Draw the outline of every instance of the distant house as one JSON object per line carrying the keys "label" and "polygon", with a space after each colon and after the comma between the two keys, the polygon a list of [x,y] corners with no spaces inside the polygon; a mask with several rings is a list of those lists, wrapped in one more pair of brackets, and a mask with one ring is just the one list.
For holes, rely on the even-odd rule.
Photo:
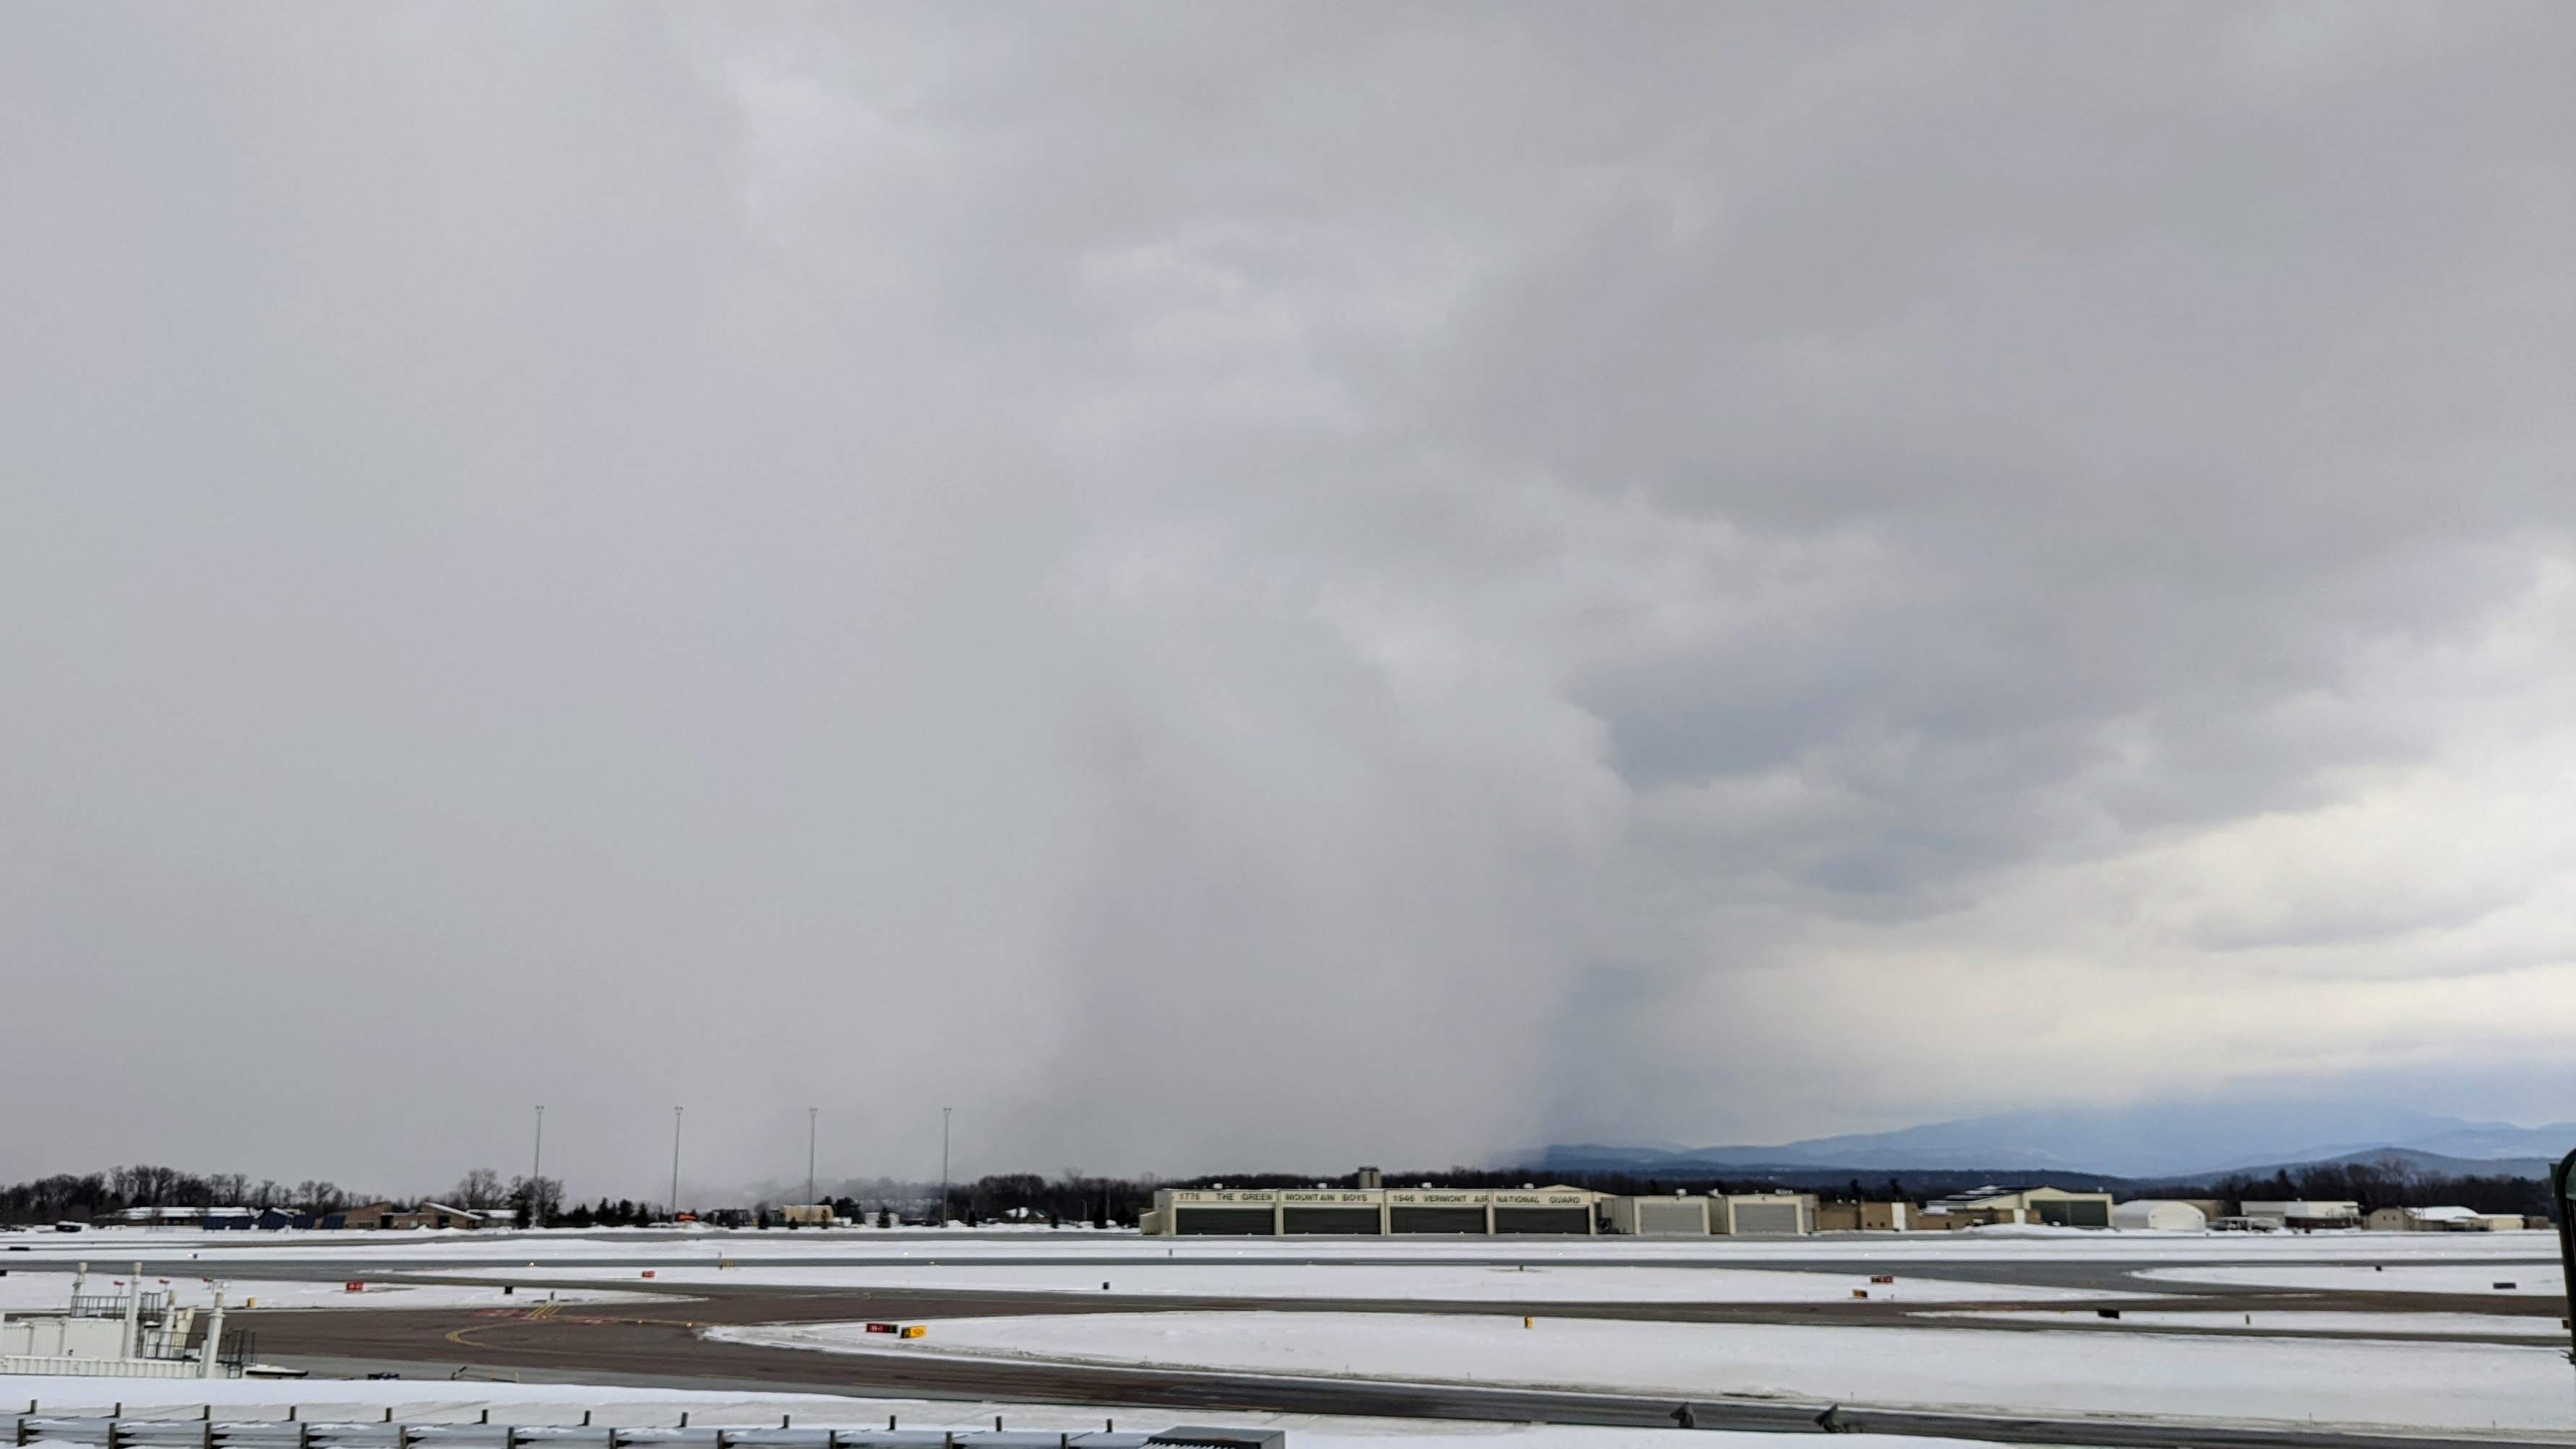
{"label": "distant house", "polygon": [[425,1202],[409,1212],[395,1214],[392,1227],[396,1229],[444,1230],[457,1229],[465,1230],[478,1229],[509,1217],[507,1213],[490,1213],[431,1202]]}
{"label": "distant house", "polygon": [[223,1207],[131,1207],[98,1219],[104,1224],[158,1228],[219,1230],[250,1227],[256,1219],[256,1210],[247,1207],[227,1206]]}

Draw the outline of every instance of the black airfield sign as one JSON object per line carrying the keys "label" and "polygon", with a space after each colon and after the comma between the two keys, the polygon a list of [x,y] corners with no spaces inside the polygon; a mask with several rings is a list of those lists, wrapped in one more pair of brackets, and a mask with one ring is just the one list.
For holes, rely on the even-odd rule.
{"label": "black airfield sign", "polygon": [[2552,1207],[2562,1254],[2562,1287],[2568,1298],[2571,1335],[2570,1360],[2576,1363],[2576,1151],[2572,1151],[2552,1169],[2550,1176]]}

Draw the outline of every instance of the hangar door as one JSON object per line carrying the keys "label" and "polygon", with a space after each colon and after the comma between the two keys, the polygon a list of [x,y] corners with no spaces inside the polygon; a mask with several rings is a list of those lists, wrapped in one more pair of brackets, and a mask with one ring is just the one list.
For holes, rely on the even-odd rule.
{"label": "hangar door", "polygon": [[1377,1207],[1287,1206],[1282,1209],[1284,1232],[1290,1234],[1379,1235],[1381,1231],[1380,1213]]}
{"label": "hangar door", "polygon": [[2040,1200],[2035,1205],[2041,1222],[2055,1225],[2081,1227],[2106,1227],[2110,1225],[2108,1203],[2096,1200]]}
{"label": "hangar door", "polygon": [[1775,1204],[1732,1204],[1733,1231],[1737,1234],[1798,1234],[1802,1229],[1801,1206],[1796,1203]]}
{"label": "hangar door", "polygon": [[1481,1206],[1392,1206],[1390,1210],[1390,1231],[1398,1233],[1457,1233],[1483,1235],[1487,1229],[1485,1208]]}
{"label": "hangar door", "polygon": [[1247,1208],[1231,1207],[1176,1207],[1174,1231],[1176,1235],[1272,1235],[1274,1226],[1273,1209],[1266,1207]]}
{"label": "hangar door", "polygon": [[1704,1205],[1698,1202],[1671,1200],[1642,1200],[1635,1203],[1635,1231],[1640,1235],[1705,1235],[1707,1231]]}
{"label": "hangar door", "polygon": [[1517,1207],[1497,1205],[1494,1211],[1494,1229],[1497,1234],[1522,1234],[1589,1235],[1594,1214],[1589,1207]]}

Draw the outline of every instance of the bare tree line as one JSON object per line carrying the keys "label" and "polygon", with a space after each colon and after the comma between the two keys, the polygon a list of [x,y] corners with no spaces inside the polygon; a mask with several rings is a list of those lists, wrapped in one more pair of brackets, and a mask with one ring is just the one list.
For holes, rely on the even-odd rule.
{"label": "bare tree line", "polygon": [[[159,1165],[133,1165],[85,1174],[57,1174],[0,1187],[0,1223],[19,1225],[96,1220],[137,1208],[211,1209],[241,1207],[323,1217],[356,1206],[386,1202],[409,1207],[420,1198],[349,1192],[330,1180],[307,1179],[292,1185],[237,1173],[198,1174]],[[482,1211],[518,1208],[522,1220],[551,1218],[559,1209],[563,1187],[558,1179],[515,1177],[504,1183],[496,1172],[479,1168],[468,1172],[441,1202]]]}
{"label": "bare tree line", "polygon": [[[321,1216],[377,1201],[408,1207],[426,1199],[350,1193],[327,1179],[290,1184],[233,1173],[197,1174],[162,1166],[136,1164],[88,1174],[57,1174],[0,1188],[0,1224],[21,1225],[100,1219],[133,1208],[247,1207]],[[2204,1183],[2055,1176],[2061,1186],[2101,1187],[2128,1196],[2356,1201],[2364,1208],[2443,1205],[2545,1218],[2551,1209],[2541,1180],[2503,1175],[2443,1175],[2393,1157],[2377,1161],[2312,1164],[2260,1176],[2237,1174]],[[1050,1177],[1035,1173],[992,1174],[945,1188],[945,1216],[952,1221],[1134,1226],[1158,1188],[1352,1186],[1356,1176],[1273,1173],[1210,1175],[1176,1180],[1098,1176],[1067,1168]],[[1921,1201],[1980,1184],[1982,1175],[1951,1172],[1901,1174],[1873,1184],[1819,1182],[1817,1176],[1749,1178],[1611,1172],[1554,1172],[1550,1180],[1622,1196],[1810,1189],[1831,1200]],[[668,1221],[672,1205],[625,1199],[567,1205],[559,1178],[513,1176],[475,1167],[436,1201],[480,1212],[510,1212],[521,1225],[616,1226]],[[881,1178],[845,1180],[821,1194],[840,1218],[882,1225],[940,1218],[940,1184]],[[1453,1169],[1387,1171],[1387,1183],[1450,1188],[1514,1187],[1533,1179],[1529,1169]],[[773,1205],[802,1198],[771,1186],[751,1210],[721,1209],[727,1216],[767,1222]]]}

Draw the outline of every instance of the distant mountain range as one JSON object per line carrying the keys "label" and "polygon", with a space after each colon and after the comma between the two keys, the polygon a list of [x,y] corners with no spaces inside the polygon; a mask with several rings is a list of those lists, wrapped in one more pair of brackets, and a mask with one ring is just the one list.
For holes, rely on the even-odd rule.
{"label": "distant mountain range", "polygon": [[2314,1162],[2404,1157],[2430,1172],[2538,1174],[2576,1144],[2576,1122],[2526,1127],[2364,1104],[2217,1101],[2117,1108],[2037,1108],[1931,1124],[1887,1132],[1838,1135],[1777,1144],[1678,1148],[1589,1144],[1549,1146],[1509,1164],[1541,1171],[1762,1174],[1766,1170],[1808,1177],[1824,1171],[2098,1175],[2135,1180],[2201,1179]]}

